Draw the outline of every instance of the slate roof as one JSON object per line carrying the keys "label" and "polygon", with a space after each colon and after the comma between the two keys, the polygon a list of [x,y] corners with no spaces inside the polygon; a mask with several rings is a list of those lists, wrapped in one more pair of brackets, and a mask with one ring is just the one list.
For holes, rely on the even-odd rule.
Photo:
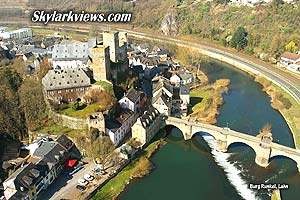
{"label": "slate roof", "polygon": [[73,88],[86,87],[90,86],[90,79],[84,70],[84,69],[79,68],[75,69],[71,69],[67,68],[69,69],[57,70],[49,70],[47,74],[43,77],[42,81],[43,85],[46,90],[53,90],[62,89]]}
{"label": "slate roof", "polygon": [[152,93],[154,93],[163,87],[169,91],[171,93],[173,93],[173,87],[167,79],[163,77],[159,76],[152,79]]}
{"label": "slate roof", "polygon": [[97,44],[96,38],[92,38],[87,42],[78,42],[78,41],[70,43],[64,44],[58,44],[54,45],[53,50],[52,58],[57,60],[59,59],[70,58],[74,59],[87,58],[91,55],[91,48],[95,47]]}
{"label": "slate roof", "polygon": [[140,96],[140,94],[136,89],[132,88],[131,88],[126,95],[126,96],[130,101],[135,102],[137,101]]}
{"label": "slate roof", "polygon": [[84,58],[89,56],[90,54],[90,50],[88,46],[88,43],[78,42],[74,43],[66,44],[58,44],[54,45],[52,52],[52,57],[53,59],[66,58],[75,58],[73,59],[80,58]]}
{"label": "slate roof", "polygon": [[167,95],[161,91],[156,95],[156,96],[152,98],[152,104],[156,103],[159,99],[160,97],[166,106],[167,104],[168,108],[170,103],[171,103],[171,99],[167,96],[169,95]]}
{"label": "slate roof", "polygon": [[190,88],[187,86],[182,85],[181,87],[180,85],[180,95],[189,95],[190,93]]}
{"label": "slate roof", "polygon": [[139,119],[139,120],[141,124],[144,128],[146,128],[160,115],[158,110],[151,105],[150,105],[146,111],[145,110],[143,114]]}
{"label": "slate roof", "polygon": [[65,154],[67,150],[63,146],[58,143],[54,141],[43,141],[39,147],[35,150],[32,156],[35,157],[41,158],[44,161],[48,163],[57,163]]}
{"label": "slate roof", "polygon": [[147,66],[154,66],[159,64],[159,59],[157,58],[151,57],[153,58],[146,57],[142,57],[141,59],[141,63]]}
{"label": "slate roof", "polygon": [[56,140],[56,142],[63,146],[64,148],[69,149],[70,145],[71,147],[73,143],[67,136],[64,135],[60,135]]}
{"label": "slate roof", "polygon": [[[20,191],[20,186],[24,187],[25,190],[29,188],[43,175],[41,171],[37,169],[36,165],[32,164],[34,163],[29,163],[18,169],[4,181],[7,182],[10,180],[14,180],[14,184],[17,190]],[[12,186],[7,186],[10,187],[14,187]]]}
{"label": "slate roof", "polygon": [[35,45],[21,45],[17,47],[16,54],[22,54],[31,53],[35,47],[33,46]]}
{"label": "slate roof", "polygon": [[191,73],[181,72],[179,72],[178,75],[181,79],[182,80],[186,80],[186,81],[192,78],[193,77]]}

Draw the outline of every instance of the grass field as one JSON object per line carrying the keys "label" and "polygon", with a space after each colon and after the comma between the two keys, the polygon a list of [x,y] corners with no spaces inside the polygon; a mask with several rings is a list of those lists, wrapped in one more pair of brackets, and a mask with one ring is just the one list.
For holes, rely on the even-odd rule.
{"label": "grass field", "polygon": [[284,109],[280,110],[280,111],[286,120],[292,130],[295,140],[295,146],[299,148],[300,148],[300,107],[299,103],[297,103],[295,99],[283,90],[278,86],[273,83],[272,84],[271,86],[281,92],[282,95],[286,98],[288,98],[292,105],[288,110],[286,109]]}
{"label": "grass field", "polygon": [[64,134],[69,137],[74,138],[82,136],[86,134],[87,132],[87,130],[81,129],[73,129],[66,127],[60,125],[52,121],[47,121],[43,126],[43,127],[35,131],[42,134],[48,133],[54,135],[60,135]]}
{"label": "grass field", "polygon": [[98,81],[92,84],[97,85],[98,85],[102,86],[104,90],[111,91],[113,91],[113,85],[112,84],[105,81]]}
{"label": "grass field", "polygon": [[70,104],[67,108],[60,111],[59,110],[60,114],[62,114],[67,115],[72,117],[84,119],[88,116],[87,115],[91,114],[95,112],[97,112],[102,109],[102,108],[101,104],[96,103],[87,106],[79,110],[73,110]]}
{"label": "grass field", "polygon": [[72,38],[72,39],[81,41],[85,41],[90,38],[88,35],[81,34],[72,32],[61,31],[57,31],[46,29],[33,29],[33,34],[36,35],[41,35],[54,34],[55,32],[59,33],[59,35],[63,36],[67,36]]}

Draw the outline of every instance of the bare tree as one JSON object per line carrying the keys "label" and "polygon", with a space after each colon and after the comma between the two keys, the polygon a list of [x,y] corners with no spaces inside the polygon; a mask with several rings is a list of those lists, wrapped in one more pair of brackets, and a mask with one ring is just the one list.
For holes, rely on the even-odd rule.
{"label": "bare tree", "polygon": [[96,163],[100,163],[104,166],[115,159],[114,150],[115,148],[113,144],[108,136],[99,136],[96,140],[92,141],[88,144],[87,143],[88,149],[88,155],[93,158],[94,162]]}

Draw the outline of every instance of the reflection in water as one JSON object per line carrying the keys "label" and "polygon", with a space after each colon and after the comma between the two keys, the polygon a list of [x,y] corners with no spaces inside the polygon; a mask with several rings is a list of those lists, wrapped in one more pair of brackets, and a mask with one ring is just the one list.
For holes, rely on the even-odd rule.
{"label": "reflection in water", "polygon": [[[283,200],[298,200],[300,195],[300,177],[295,163],[289,159],[277,158],[271,161],[270,165],[266,168],[262,168],[255,164],[255,153],[251,148],[245,145],[236,145],[230,146],[227,153],[220,153],[215,151],[211,143],[205,141],[198,133],[190,141],[184,141],[180,132],[178,129],[173,129],[171,134],[167,137],[167,144],[155,154],[152,160],[155,166],[155,170],[145,178],[137,180],[130,184],[126,191],[120,198],[122,200],[163,200],[167,199],[178,200],[186,199],[187,200],[210,199],[226,200],[255,199],[270,200],[270,196],[271,191],[265,190],[251,190],[247,188],[247,184],[252,183],[288,183],[290,188],[281,192]],[[272,124],[273,137],[275,141],[287,146],[294,147],[293,139],[290,131],[282,116],[270,106],[270,99],[265,93],[261,91],[261,86],[254,82],[253,78],[244,73],[225,64],[212,61],[211,65],[201,65],[201,69],[207,74],[211,82],[221,78],[228,78],[232,81],[229,86],[229,93],[224,95],[224,102],[217,117],[218,126],[226,126],[228,122],[230,128],[253,135],[256,135],[261,128],[267,123]],[[207,136],[203,137],[208,140]]]}

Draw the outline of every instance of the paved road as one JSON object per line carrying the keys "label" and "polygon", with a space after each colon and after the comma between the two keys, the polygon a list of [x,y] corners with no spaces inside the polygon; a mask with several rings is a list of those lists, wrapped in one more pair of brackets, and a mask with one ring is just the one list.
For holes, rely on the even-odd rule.
{"label": "paved road", "polygon": [[253,70],[257,72],[257,74],[263,75],[281,87],[287,92],[300,104],[300,81],[299,77],[295,75],[291,75],[290,73],[283,71],[275,67],[270,66],[268,67],[265,63],[264,65],[253,62],[248,59],[238,56],[237,56],[232,53],[201,44],[194,43],[186,41],[180,39],[176,39],[165,36],[160,36],[137,32],[124,29],[117,29],[120,31],[126,31],[132,36],[141,38],[150,39],[162,42],[167,42],[187,47],[192,47],[199,50],[203,53],[216,58],[220,60],[220,57],[225,57],[220,61],[228,61],[228,59],[236,63],[237,67],[244,66]]}
{"label": "paved road", "polygon": [[91,170],[96,167],[94,163],[93,162],[89,162],[89,163],[83,166],[85,167],[73,175],[71,179],[67,177],[68,176],[62,174],[51,184],[48,189],[42,192],[39,198],[40,199],[59,200],[63,198],[69,199],[68,198],[69,196],[78,195],[81,193],[80,191],[75,188],[78,183],[77,182],[79,178],[83,178],[84,174],[90,173]]}
{"label": "paved road", "polygon": [[[211,46],[211,45],[202,44],[195,42],[191,42],[181,39],[173,38],[169,36],[148,33],[140,32],[122,28],[110,27],[102,25],[98,25],[97,28],[103,31],[108,30],[126,31],[130,35],[136,37],[159,41],[160,42],[166,42],[174,44],[174,43],[181,46],[190,47],[197,49],[204,54],[208,54],[222,61],[228,62],[228,59],[235,63],[235,66],[239,68],[250,68],[257,73],[256,74],[262,75],[271,80],[278,85],[287,92],[300,104],[300,77],[289,73],[284,71],[265,63],[257,61],[254,62],[255,59],[244,56],[236,56],[237,53],[231,52],[228,50]],[[91,29],[89,24],[56,24],[52,24],[47,26],[51,29],[51,27],[61,28],[65,30],[73,30],[79,32],[87,32]],[[28,26],[39,28],[44,28],[46,27],[39,24],[29,24]],[[2,23],[16,23],[18,22],[14,22],[0,21],[0,25]],[[28,24],[28,21],[24,21],[20,20],[18,23],[24,23]],[[221,56],[225,59],[220,59]],[[95,24],[92,25],[95,26]]]}

